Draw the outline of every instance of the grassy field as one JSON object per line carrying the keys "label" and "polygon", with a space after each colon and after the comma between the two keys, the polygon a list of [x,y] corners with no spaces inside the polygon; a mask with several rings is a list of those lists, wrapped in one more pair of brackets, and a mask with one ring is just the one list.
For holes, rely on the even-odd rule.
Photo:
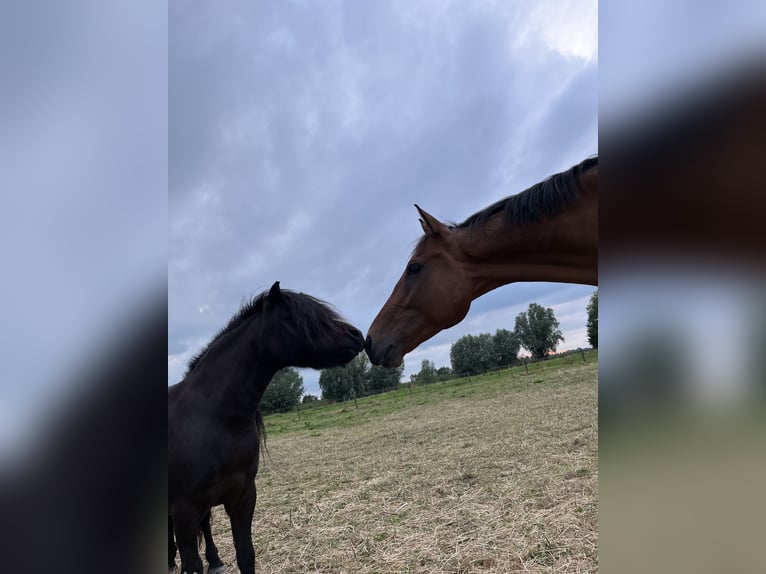
{"label": "grassy field", "polygon": [[[576,573],[597,572],[597,487],[598,479],[597,382],[597,353],[591,352],[584,365],[578,354],[531,365],[527,376],[524,367],[360,399],[357,403],[325,405],[266,418],[269,455],[263,462],[257,481],[259,497],[253,529],[259,573],[464,573],[563,572]],[[213,531],[228,572],[237,572],[227,517],[220,506],[213,511]]]}

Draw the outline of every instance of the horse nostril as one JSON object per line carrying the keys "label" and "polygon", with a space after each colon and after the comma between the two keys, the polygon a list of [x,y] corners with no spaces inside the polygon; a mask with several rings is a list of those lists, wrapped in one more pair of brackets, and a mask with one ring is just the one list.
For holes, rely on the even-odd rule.
{"label": "horse nostril", "polygon": [[370,350],[372,345],[372,341],[370,336],[369,334],[366,338],[364,347],[366,351],[369,351]]}

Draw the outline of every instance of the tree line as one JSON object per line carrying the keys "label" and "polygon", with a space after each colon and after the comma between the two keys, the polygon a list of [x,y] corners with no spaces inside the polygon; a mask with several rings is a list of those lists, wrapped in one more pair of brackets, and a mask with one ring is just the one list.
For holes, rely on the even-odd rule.
{"label": "tree line", "polygon": [[361,353],[345,366],[322,370],[319,381],[323,399],[333,401],[343,401],[359,397],[380,393],[397,388],[404,370],[404,363],[396,368],[386,368],[371,365],[365,353]]}
{"label": "tree line", "polygon": [[[543,307],[536,303],[531,303],[527,310],[516,316],[514,330],[498,329],[494,334],[464,335],[451,346],[450,355],[451,367],[436,367],[432,361],[423,359],[419,373],[410,376],[410,382],[426,384],[449,379],[454,377],[475,375],[500,368],[506,368],[519,363],[519,351],[524,348],[535,359],[543,358],[555,351],[559,343],[565,341],[552,308]],[[342,401],[383,392],[398,388],[405,366],[391,369],[371,365],[365,353],[361,353],[346,366],[322,370],[319,382],[323,400]],[[319,400],[314,395],[304,395],[303,379],[295,369],[287,368],[279,371],[268,386],[261,402],[261,409],[265,414],[288,411],[300,403],[302,394],[304,403]],[[598,289],[592,294],[587,307],[587,319],[586,330],[589,343],[594,348],[598,348]]]}
{"label": "tree line", "polygon": [[[389,369],[371,365],[365,353],[359,353],[347,366],[321,370],[319,384],[322,394],[322,399],[330,401],[342,401],[392,390],[399,386],[404,368],[404,364],[397,368]],[[266,414],[290,411],[302,402],[305,404],[319,400],[316,396],[304,393],[303,379],[295,368],[285,368],[277,372],[268,386],[261,400],[260,407],[262,413]]]}
{"label": "tree line", "polygon": [[470,376],[513,365],[519,363],[519,352],[522,348],[527,350],[533,358],[542,358],[553,352],[564,338],[559,328],[559,323],[552,309],[543,307],[536,303],[531,303],[526,312],[522,312],[516,317],[514,330],[498,329],[494,335],[487,333],[476,335],[466,335],[457,340],[451,347],[450,356],[453,372],[460,376]]}
{"label": "tree line", "polygon": [[[441,377],[436,376],[434,364],[424,359],[419,373],[412,376],[412,380],[426,383],[454,376],[471,376],[502,368],[507,368],[520,362],[519,353],[521,349],[525,349],[533,359],[541,359],[556,351],[559,343],[565,341],[552,308],[543,307],[537,303],[531,303],[526,311],[517,315],[513,331],[498,329],[495,334],[485,333],[474,335],[469,334],[460,338],[451,346],[450,353],[451,369],[446,369]],[[598,348],[598,289],[592,295],[586,308],[587,314],[586,330],[589,343],[594,348]]]}

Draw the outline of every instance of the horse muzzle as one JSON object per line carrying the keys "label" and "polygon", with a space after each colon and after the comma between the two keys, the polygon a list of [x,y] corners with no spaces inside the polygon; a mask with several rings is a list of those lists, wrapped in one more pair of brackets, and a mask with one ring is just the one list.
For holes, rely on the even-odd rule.
{"label": "horse muzzle", "polygon": [[386,343],[385,341],[381,342],[376,341],[374,342],[370,334],[368,334],[365,343],[364,348],[372,364],[389,368],[399,367],[402,363],[403,359],[403,354],[399,346],[392,342]]}

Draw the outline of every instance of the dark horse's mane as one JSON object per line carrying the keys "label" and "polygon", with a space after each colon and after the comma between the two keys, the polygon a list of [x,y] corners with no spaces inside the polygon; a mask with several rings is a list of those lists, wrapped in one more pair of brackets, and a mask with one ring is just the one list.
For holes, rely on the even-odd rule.
{"label": "dark horse's mane", "polygon": [[[256,314],[262,309],[264,299],[268,292],[264,292],[250,299],[235,313],[226,326],[219,331],[189,362],[184,377],[185,378],[195,370],[201,360],[214,343],[218,341],[225,335],[241,325]],[[266,437],[265,426],[261,410],[257,408],[254,416],[260,444],[262,450],[266,452]]]}
{"label": "dark horse's mane", "polygon": [[506,226],[517,226],[535,223],[546,217],[556,215],[572,205],[580,196],[582,192],[579,181],[580,175],[589,168],[598,164],[598,155],[586,159],[582,162],[563,172],[556,174],[518,194],[505,198],[470,216],[463,222],[453,227],[460,228],[468,228],[472,231],[485,225],[488,219],[498,213],[503,212]]}
{"label": "dark horse's mane", "polygon": [[[293,310],[292,319],[294,323],[293,327],[310,335],[317,333],[317,326],[330,321],[343,321],[342,317],[326,302],[306,294],[283,289],[279,291],[281,298],[287,306]],[[265,291],[248,299],[228,322],[189,362],[184,378],[193,372],[209,349],[219,340],[261,312],[269,292]]]}
{"label": "dark horse's mane", "polygon": [[262,310],[264,300],[267,292],[263,292],[251,298],[232,316],[227,325],[220,330],[188,363],[185,377],[195,370],[200,361],[214,343],[221,339],[225,335],[238,327]]}

